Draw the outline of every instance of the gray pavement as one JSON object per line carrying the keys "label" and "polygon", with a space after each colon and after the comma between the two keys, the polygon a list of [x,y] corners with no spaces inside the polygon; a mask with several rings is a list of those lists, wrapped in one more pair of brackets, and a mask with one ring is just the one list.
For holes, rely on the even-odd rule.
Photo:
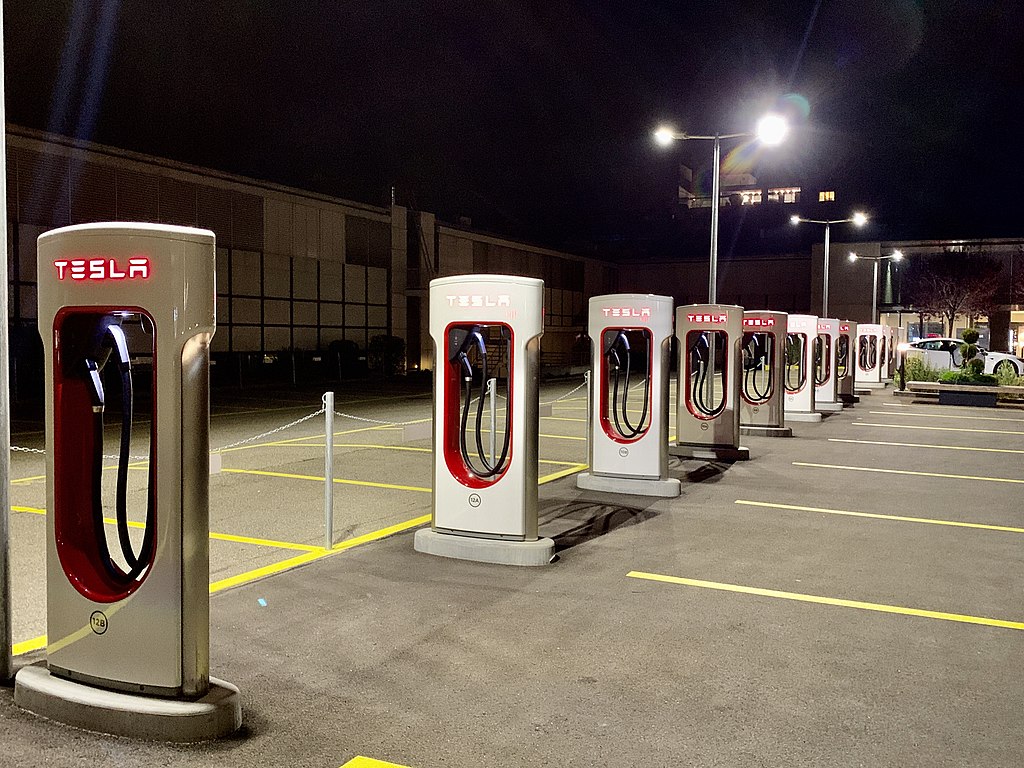
{"label": "gray pavement", "polygon": [[[1024,412],[917,404],[881,392],[818,424],[794,424],[794,439],[744,438],[753,459],[733,465],[674,460],[671,473],[683,480],[683,496],[671,501],[576,491],[572,476],[549,480],[540,489],[542,534],[555,537],[560,560],[544,569],[519,569],[439,559],[413,552],[411,530],[221,591],[211,597],[212,673],[239,686],[243,696],[244,733],[223,743],[189,746],[147,744],[81,732],[25,714],[13,705],[10,689],[0,690],[1,765],[252,765],[339,766],[360,755],[408,766],[1022,766],[1024,605],[1021,545],[1024,541]],[[302,478],[322,476],[322,428],[309,421],[260,445],[224,454],[226,472],[211,479],[213,531],[298,546],[306,550],[218,539],[211,543],[212,582],[312,552],[322,539],[322,483]],[[338,421],[335,471],[338,484],[336,542],[416,518],[429,511],[429,452],[429,440],[404,442],[401,431]],[[43,516],[15,512],[12,522],[16,641],[42,631],[39,593]],[[213,445],[224,445],[317,410],[318,396],[215,406]],[[586,458],[584,399],[577,393],[541,423],[541,476],[579,468]],[[363,393],[339,400],[338,410],[395,421],[429,417],[429,399],[410,393]],[[13,504],[42,507],[35,481],[12,486]],[[540,399],[548,401],[571,389],[573,383],[547,386]],[[27,457],[18,460],[16,479],[34,471]]]}

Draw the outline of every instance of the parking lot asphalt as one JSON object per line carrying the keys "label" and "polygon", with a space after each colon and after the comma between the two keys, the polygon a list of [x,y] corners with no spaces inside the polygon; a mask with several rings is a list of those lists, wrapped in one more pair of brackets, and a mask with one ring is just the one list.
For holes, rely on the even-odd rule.
{"label": "parking lot asphalt", "polygon": [[[673,459],[670,473],[683,481],[683,494],[671,500],[577,491],[572,473],[586,467],[586,398],[567,382],[545,386],[540,399],[552,403],[552,416],[541,420],[541,534],[554,537],[559,559],[545,568],[523,569],[441,559],[413,552],[412,531],[430,510],[430,442],[393,424],[429,420],[430,396],[415,392],[355,391],[339,394],[337,411],[390,425],[339,417],[335,425],[335,550],[323,549],[323,429],[318,417],[222,452],[223,469],[211,482],[211,644],[211,673],[241,688],[244,726],[240,736],[210,745],[173,746],[104,737],[41,720],[16,708],[9,688],[0,692],[5,747],[0,765],[251,765],[340,766],[363,756],[404,766],[1022,766],[1024,582],[1020,544],[1024,541],[1024,411],[936,406],[877,393],[819,424],[793,424],[794,439],[745,438],[752,460],[733,464]],[[26,663],[41,658],[42,604],[43,495],[37,456],[16,454],[12,491],[12,520],[12,561],[16,635]],[[317,411],[319,397],[283,394],[214,403],[212,445],[227,446]]]}

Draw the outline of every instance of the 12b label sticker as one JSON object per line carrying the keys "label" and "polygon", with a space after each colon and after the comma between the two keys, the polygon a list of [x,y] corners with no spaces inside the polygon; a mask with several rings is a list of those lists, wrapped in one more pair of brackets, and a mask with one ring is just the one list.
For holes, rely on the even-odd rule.
{"label": "12b label sticker", "polygon": [[100,611],[94,611],[90,617],[90,626],[93,632],[98,635],[104,634],[107,630],[108,626],[108,620],[105,614]]}

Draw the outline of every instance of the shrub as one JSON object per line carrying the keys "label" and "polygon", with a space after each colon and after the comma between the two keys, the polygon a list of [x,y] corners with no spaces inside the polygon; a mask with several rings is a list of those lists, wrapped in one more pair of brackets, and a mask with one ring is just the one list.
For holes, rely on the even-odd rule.
{"label": "shrub", "polygon": [[1008,364],[996,366],[995,375],[999,384],[1005,386],[1024,386],[1024,376],[1018,376],[1012,366]]}
{"label": "shrub", "polygon": [[[912,381],[933,382],[938,381],[941,371],[929,366],[920,354],[907,354],[904,361],[903,367],[907,381]],[[898,368],[893,377],[895,387],[901,387],[905,385],[900,379],[900,372]]]}
{"label": "shrub", "polygon": [[958,371],[949,371],[941,375],[939,379],[940,383],[957,384],[984,385],[997,385],[998,381],[995,376],[987,374],[981,374],[975,375],[963,370]]}
{"label": "shrub", "polygon": [[965,343],[971,345],[976,344],[980,336],[979,332],[973,328],[967,328],[962,331],[961,337]]}
{"label": "shrub", "polygon": [[985,364],[984,360],[976,357],[974,357],[965,361],[964,370],[970,375],[977,376],[984,373]]}

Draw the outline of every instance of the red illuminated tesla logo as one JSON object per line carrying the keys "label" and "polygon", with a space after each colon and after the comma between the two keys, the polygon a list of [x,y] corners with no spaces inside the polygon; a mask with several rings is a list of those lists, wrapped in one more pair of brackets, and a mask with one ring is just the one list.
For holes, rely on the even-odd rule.
{"label": "red illuminated tesla logo", "polygon": [[150,262],[149,257],[129,257],[126,264],[114,258],[98,258],[64,259],[53,261],[58,280],[70,279],[76,281],[86,280],[93,281],[122,280],[147,280],[150,276]]}
{"label": "red illuminated tesla logo", "polygon": [[636,308],[632,307],[613,307],[601,309],[605,317],[626,318],[636,318],[647,319],[651,318],[651,309],[647,307]]}
{"label": "red illuminated tesla logo", "polygon": [[824,323],[818,322],[818,332],[825,331],[832,331],[832,323]]}
{"label": "red illuminated tesla logo", "polygon": [[471,308],[494,307],[511,307],[511,300],[510,295],[506,294],[490,295],[450,295],[446,296],[449,307]]}
{"label": "red illuminated tesla logo", "polygon": [[840,326],[840,332],[847,332],[850,330],[850,326],[847,324],[843,324],[841,325]]}
{"label": "red illuminated tesla logo", "polygon": [[743,323],[744,327],[773,327],[775,324],[775,318],[744,318]]}
{"label": "red illuminated tesla logo", "polygon": [[723,324],[728,322],[728,313],[722,313],[720,314],[688,314],[687,317],[688,322],[693,323],[704,323]]}

